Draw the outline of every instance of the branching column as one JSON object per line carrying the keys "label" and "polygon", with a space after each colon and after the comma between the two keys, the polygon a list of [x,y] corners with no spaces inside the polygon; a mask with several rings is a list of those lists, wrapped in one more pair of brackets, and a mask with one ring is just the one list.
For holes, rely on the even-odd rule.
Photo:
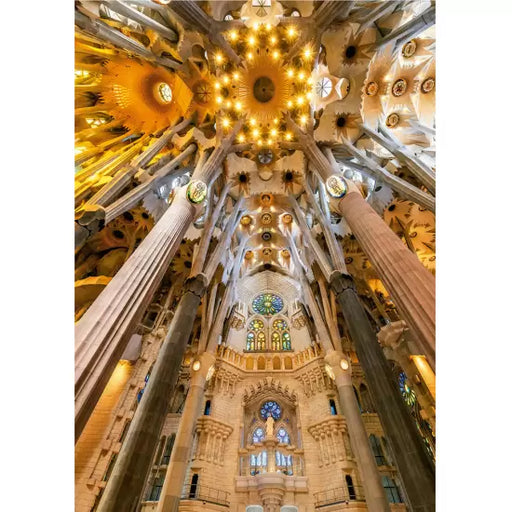
{"label": "branching column", "polygon": [[413,512],[433,512],[435,508],[435,475],[432,461],[427,453],[414,423],[390,371],[389,364],[385,357],[370,323],[356,293],[352,278],[348,275],[336,274],[331,281],[331,285],[335,292],[346,322],[350,336],[355,344],[359,360],[365,375],[381,421],[403,481],[407,496]]}
{"label": "branching column", "polygon": [[354,190],[346,195],[338,204],[339,210],[349,225],[358,241],[383,282],[393,301],[415,337],[428,360],[430,365],[435,369],[435,278],[407,248],[358,192]]}

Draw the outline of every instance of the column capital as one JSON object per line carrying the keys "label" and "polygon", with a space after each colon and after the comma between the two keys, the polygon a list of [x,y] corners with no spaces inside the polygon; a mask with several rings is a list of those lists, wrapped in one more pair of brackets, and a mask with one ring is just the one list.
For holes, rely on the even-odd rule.
{"label": "column capital", "polygon": [[204,294],[207,288],[208,284],[208,280],[204,274],[201,273],[191,278],[187,279],[184,285],[184,293],[190,292],[201,298]]}
{"label": "column capital", "polygon": [[191,385],[199,385],[204,386],[208,379],[208,375],[216,360],[216,356],[208,352],[204,352],[196,357],[192,365],[192,370]]}
{"label": "column capital", "polygon": [[330,287],[334,292],[337,297],[346,290],[349,289],[356,291],[356,287],[353,278],[348,274],[343,273],[339,271],[334,271],[330,276],[329,283]]}
{"label": "column capital", "polygon": [[351,380],[352,369],[350,361],[350,358],[341,351],[330,350],[324,357],[325,362],[334,375],[334,379],[337,386],[345,386],[347,385],[352,386],[352,378]]}
{"label": "column capital", "polygon": [[403,342],[403,334],[406,328],[406,323],[402,320],[398,320],[400,321],[393,322],[381,328],[377,335],[378,340],[383,347],[388,347],[395,351]]}

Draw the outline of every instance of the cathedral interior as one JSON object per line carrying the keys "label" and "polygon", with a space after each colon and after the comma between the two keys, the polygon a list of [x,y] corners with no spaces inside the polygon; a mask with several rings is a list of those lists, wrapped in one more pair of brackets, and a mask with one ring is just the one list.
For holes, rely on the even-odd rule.
{"label": "cathedral interior", "polygon": [[181,0],[76,0],[74,9],[75,83],[75,511],[80,512],[287,512],[390,511],[433,512],[435,508],[436,409],[435,397],[436,147],[436,72],[435,1],[425,0],[186,1]]}

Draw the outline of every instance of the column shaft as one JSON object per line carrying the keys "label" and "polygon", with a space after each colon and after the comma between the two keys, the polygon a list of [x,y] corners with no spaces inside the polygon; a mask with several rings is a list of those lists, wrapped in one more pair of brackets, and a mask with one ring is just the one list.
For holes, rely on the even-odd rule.
{"label": "column shaft", "polygon": [[111,512],[130,511],[139,500],[154,453],[158,444],[159,436],[167,414],[169,398],[176,384],[181,364],[197,311],[206,284],[203,278],[195,278],[188,282],[159,353],[146,389],[131,424],[125,441],[119,453],[118,458],[99,505],[98,512]]}
{"label": "column shaft", "polygon": [[381,421],[403,481],[412,512],[433,512],[435,508],[435,476],[433,464],[425,449],[416,427],[395,383],[389,366],[370,323],[353,287],[350,276],[343,276],[332,283],[337,295],[351,338],[355,344],[360,363],[364,372]]}
{"label": "column shaft", "polygon": [[95,405],[123,352],[129,339],[158,286],[195,215],[195,207],[187,201],[184,190],[180,190],[171,205],[160,220],[103,291],[76,325],[75,338],[76,365],[75,370],[75,434],[78,438]]}
{"label": "column shaft", "polygon": [[435,369],[435,278],[408,249],[364,199],[358,192],[352,192],[340,201],[339,206],[340,211],[348,223],[358,241],[376,270],[403,318],[422,349],[431,366]]}

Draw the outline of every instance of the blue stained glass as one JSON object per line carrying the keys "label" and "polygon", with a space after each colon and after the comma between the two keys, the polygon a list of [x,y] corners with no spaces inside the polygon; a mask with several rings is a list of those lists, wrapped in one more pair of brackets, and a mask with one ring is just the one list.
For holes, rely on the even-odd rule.
{"label": "blue stained glass", "polygon": [[258,443],[262,442],[265,436],[265,432],[264,432],[263,428],[259,427],[257,428],[256,428],[253,434],[253,443]]}
{"label": "blue stained glass", "polygon": [[274,420],[278,420],[281,416],[281,409],[277,402],[273,401],[269,401],[264,403],[260,411],[261,417],[265,420],[271,415]]}
{"label": "blue stained glass", "polygon": [[274,294],[266,293],[258,295],[253,301],[252,306],[253,310],[258,313],[262,315],[269,316],[279,313],[283,308],[284,304],[282,298]]}
{"label": "blue stained glass", "polygon": [[414,406],[416,402],[416,398],[415,393],[410,387],[407,383],[407,378],[404,372],[400,372],[398,379],[399,383],[399,387],[403,397],[405,401],[410,407]]}
{"label": "blue stained glass", "polygon": [[278,441],[281,443],[285,443],[288,444],[290,443],[290,439],[288,433],[285,429],[281,427],[278,431],[276,436]]}

